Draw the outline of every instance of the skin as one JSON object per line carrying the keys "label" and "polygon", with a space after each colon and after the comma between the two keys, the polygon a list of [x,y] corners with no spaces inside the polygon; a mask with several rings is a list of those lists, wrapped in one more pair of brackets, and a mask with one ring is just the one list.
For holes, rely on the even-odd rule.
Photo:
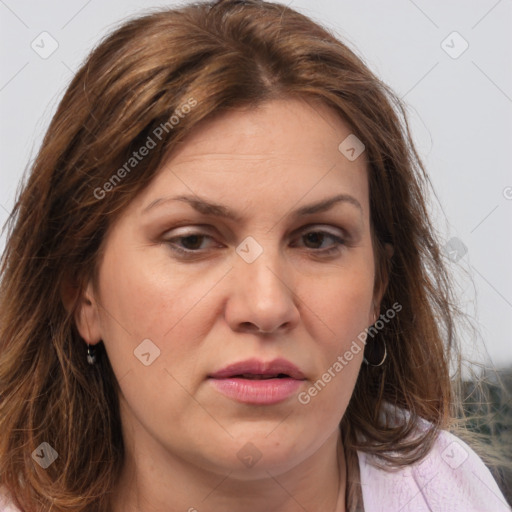
{"label": "skin", "polygon": [[[120,387],[121,414],[127,458],[113,501],[114,511],[206,511],[245,510],[251,512],[322,510],[344,510],[346,472],[338,426],[349,402],[363,358],[362,350],[306,406],[298,402],[296,394],[280,404],[258,406],[239,403],[218,393],[206,376],[232,363],[254,357],[267,361],[281,356],[296,364],[307,377],[299,392],[310,388],[376,317],[383,291],[374,292],[374,257],[371,240],[368,179],[364,154],[350,162],[337,147],[352,131],[329,107],[291,98],[271,101],[255,109],[230,111],[202,124],[163,165],[149,186],[129,206],[107,233],[100,267],[98,291],[89,282],[76,323],[82,336],[90,345],[103,340]],[[226,206],[243,216],[240,222],[200,213],[181,201],[164,202],[142,214],[145,207],[158,198],[185,194],[194,195]],[[293,219],[295,209],[338,194],[347,194],[358,200],[361,209],[347,202],[339,203],[328,211]],[[134,349],[147,338],[160,349],[160,355],[147,367],[134,356]],[[235,250],[247,236],[252,236],[264,252],[249,264]],[[242,464],[236,453],[251,442],[262,456],[251,468]],[[346,240],[342,246],[329,236],[304,236],[324,230]],[[187,260],[171,249],[177,246],[197,252]],[[193,233],[206,234],[202,239],[183,239]]]}

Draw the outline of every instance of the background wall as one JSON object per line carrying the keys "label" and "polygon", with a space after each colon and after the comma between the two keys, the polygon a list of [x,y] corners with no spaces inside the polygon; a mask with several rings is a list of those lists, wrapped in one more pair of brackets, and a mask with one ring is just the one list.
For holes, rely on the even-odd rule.
{"label": "background wall", "polygon": [[[512,0],[506,0],[428,0],[396,0],[385,2],[374,0],[283,0],[287,4],[327,26],[348,43],[384,81],[390,85],[408,105],[411,127],[420,153],[429,171],[439,200],[432,199],[432,209],[440,233],[445,242],[446,255],[457,279],[462,305],[475,318],[480,332],[479,349],[466,342],[468,355],[480,361],[491,359],[498,367],[512,363],[512,240],[512,29]],[[4,224],[11,209],[19,181],[25,169],[34,158],[56,106],[75,71],[93,46],[121,21],[143,10],[178,3],[172,1],[78,0],[37,2],[33,0],[0,0],[0,131],[1,166],[0,171],[0,225]],[[0,252],[6,243],[3,236],[0,240]]]}

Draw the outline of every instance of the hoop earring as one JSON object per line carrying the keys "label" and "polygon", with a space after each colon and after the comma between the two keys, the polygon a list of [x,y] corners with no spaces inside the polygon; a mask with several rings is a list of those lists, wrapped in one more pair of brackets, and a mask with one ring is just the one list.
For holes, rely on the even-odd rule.
{"label": "hoop earring", "polygon": [[95,365],[97,361],[96,347],[87,344],[87,361],[89,365]]}
{"label": "hoop earring", "polygon": [[[381,346],[375,351],[379,353],[383,352],[382,356],[380,357],[380,361],[375,362],[375,357],[376,355],[374,350],[373,354],[370,348],[370,357],[368,357],[367,350],[365,349],[363,360],[365,364],[369,366],[376,367],[382,366],[385,361],[387,357],[387,347],[384,339],[380,339]],[[377,357],[379,357],[378,355],[377,353]]]}

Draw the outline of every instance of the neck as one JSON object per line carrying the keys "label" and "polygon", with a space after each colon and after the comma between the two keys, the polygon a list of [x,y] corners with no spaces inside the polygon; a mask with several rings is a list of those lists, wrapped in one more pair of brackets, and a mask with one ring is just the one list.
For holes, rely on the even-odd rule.
{"label": "neck", "polygon": [[232,471],[214,472],[172,455],[150,440],[137,436],[131,439],[125,437],[126,461],[118,484],[112,498],[112,512],[219,512],[227,510],[243,510],[249,512],[302,512],[306,510],[323,510],[327,512],[345,512],[346,472],[345,458],[340,433],[338,428],[317,451],[293,468],[281,473],[266,472],[265,476],[252,480],[234,478]]}

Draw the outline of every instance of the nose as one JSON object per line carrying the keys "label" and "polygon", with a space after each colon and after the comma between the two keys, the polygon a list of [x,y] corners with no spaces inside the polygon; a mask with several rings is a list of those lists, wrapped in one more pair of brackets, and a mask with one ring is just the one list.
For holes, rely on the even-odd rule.
{"label": "nose", "polygon": [[249,263],[242,258],[237,256],[235,260],[234,267],[230,273],[230,289],[225,312],[226,320],[233,331],[272,334],[287,332],[292,329],[298,324],[300,317],[291,271],[277,251],[266,250],[253,262]]}

